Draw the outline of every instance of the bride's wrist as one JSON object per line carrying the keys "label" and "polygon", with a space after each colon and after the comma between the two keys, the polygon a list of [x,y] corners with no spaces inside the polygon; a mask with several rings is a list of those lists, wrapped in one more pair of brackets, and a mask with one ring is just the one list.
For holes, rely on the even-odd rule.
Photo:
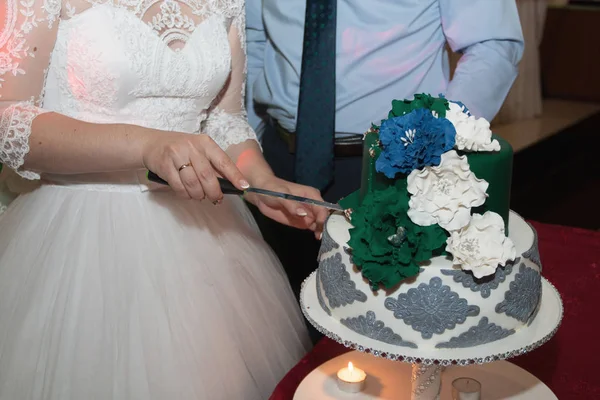
{"label": "bride's wrist", "polygon": [[253,144],[243,143],[245,144],[231,146],[227,151],[231,158],[235,161],[237,166],[251,186],[260,187],[270,180],[276,179],[276,177],[272,170],[264,158],[258,146]]}
{"label": "bride's wrist", "polygon": [[275,174],[269,169],[264,169],[260,171],[256,171],[248,176],[248,175],[245,176],[252,187],[257,187],[259,188],[265,186],[266,183],[276,178]]}

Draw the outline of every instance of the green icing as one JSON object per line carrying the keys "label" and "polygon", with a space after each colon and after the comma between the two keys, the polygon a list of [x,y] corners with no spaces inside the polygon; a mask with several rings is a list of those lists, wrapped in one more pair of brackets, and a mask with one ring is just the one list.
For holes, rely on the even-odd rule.
{"label": "green icing", "polygon": [[381,151],[379,147],[379,133],[376,131],[371,131],[365,135],[363,148],[362,171],[360,193],[360,202],[367,195],[376,190],[382,190],[394,184],[397,179],[403,179],[402,175],[398,174],[396,179],[389,179],[382,173],[377,172],[376,167],[376,161]]}
{"label": "green icing", "polygon": [[[363,276],[370,281],[373,290],[377,290],[380,285],[388,289],[393,287],[403,280],[419,274],[419,263],[428,260],[433,256],[441,254],[447,238],[446,232],[437,225],[424,227],[414,224],[407,215],[409,198],[406,179],[397,179],[394,184],[382,190],[376,190],[367,194],[360,205],[353,209],[351,216],[351,222],[353,226],[350,230],[350,239],[348,244],[352,249],[352,255],[353,261],[361,271]],[[343,200],[348,202],[346,206],[350,203],[351,197]]]}
{"label": "green icing", "polygon": [[349,209],[353,210],[360,206],[362,199],[360,195],[360,190],[358,190],[339,200],[338,204],[345,210]]}
{"label": "green icing", "polygon": [[487,191],[488,197],[483,206],[472,209],[472,213],[482,214],[487,211],[492,211],[499,214],[505,222],[505,228],[507,236],[508,234],[508,222],[510,206],[510,192],[512,176],[513,150],[510,144],[499,136],[493,135],[493,138],[499,141],[501,147],[500,151],[494,152],[479,152],[465,153],[471,170],[477,178],[483,179],[490,184]]}
{"label": "green icing", "polygon": [[392,100],[392,109],[389,113],[388,118],[398,117],[407,114],[416,109],[426,108],[437,113],[439,117],[444,118],[448,109],[449,111],[449,102],[444,98],[438,98],[425,94],[416,94],[413,100]]}
{"label": "green icing", "polygon": [[394,184],[394,180],[386,178],[384,174],[376,172],[375,163],[381,152],[381,148],[379,146],[379,135],[377,131],[370,131],[365,135],[363,148],[362,169],[360,196],[361,199],[365,197],[367,193],[369,193],[377,189],[384,189]]}

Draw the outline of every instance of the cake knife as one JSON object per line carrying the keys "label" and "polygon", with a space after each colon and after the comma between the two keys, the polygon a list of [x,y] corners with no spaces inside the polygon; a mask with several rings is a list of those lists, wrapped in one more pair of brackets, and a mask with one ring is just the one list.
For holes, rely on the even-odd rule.
{"label": "cake knife", "polygon": [[[244,190],[237,189],[233,184],[227,180],[222,178],[218,178],[221,190],[223,194],[236,195],[243,195],[246,193],[255,193],[261,195],[275,197],[307,204],[319,206],[338,211],[345,211],[340,205],[328,202],[315,200],[310,198],[303,197],[290,194],[252,187]],[[149,171],[147,175],[149,181],[165,185],[169,184],[153,172]]]}

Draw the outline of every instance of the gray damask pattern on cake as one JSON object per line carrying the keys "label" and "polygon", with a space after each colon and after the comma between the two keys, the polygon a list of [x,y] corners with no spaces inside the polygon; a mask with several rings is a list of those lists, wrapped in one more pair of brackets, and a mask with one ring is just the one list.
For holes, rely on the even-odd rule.
{"label": "gray damask pattern on cake", "polygon": [[339,248],[339,244],[334,241],[329,234],[327,229],[327,225],[325,225],[325,226],[322,233],[321,244],[318,255],[318,260],[321,260],[322,256],[332,250],[337,249]]}
{"label": "gray damask pattern on cake", "polygon": [[528,324],[526,325],[530,326],[535,319],[540,309],[542,302],[540,297],[540,300],[534,311],[529,319]]}
{"label": "gray damask pattern on cake", "polygon": [[423,339],[429,339],[435,334],[441,334],[446,330],[454,329],[456,325],[464,323],[468,317],[480,315],[480,307],[468,304],[467,300],[462,298],[448,286],[443,284],[439,277],[433,277],[428,284],[423,282],[416,288],[411,288],[405,293],[399,294],[397,298],[390,297],[385,300],[385,307],[394,313],[394,317],[402,320],[416,331],[420,332]]}
{"label": "gray damask pattern on cake", "polygon": [[390,328],[385,326],[384,322],[377,320],[374,311],[368,311],[364,317],[363,315],[353,318],[340,319],[341,324],[358,333],[369,338],[393,345],[413,348],[417,348],[417,346],[414,342],[405,341],[396,333]]}
{"label": "gray damask pattern on cake", "polygon": [[350,275],[343,261],[340,252],[321,261],[319,268],[321,281],[330,307],[335,308],[351,304],[355,301],[365,302],[368,296],[363,292],[357,289],[355,283],[350,279]]}
{"label": "gray damask pattern on cake", "polygon": [[446,342],[437,343],[436,348],[464,348],[476,346],[496,341],[509,336],[515,333],[515,329],[505,329],[500,326],[493,323],[489,323],[488,317],[482,317],[477,326],[472,327],[464,333],[452,338]]}
{"label": "gray damask pattern on cake", "polygon": [[330,316],[331,316],[331,312],[324,299],[323,296],[321,289],[320,280],[321,269],[319,268],[316,273],[315,276],[317,291],[317,298],[320,305],[323,310]]}
{"label": "gray damask pattern on cake", "polygon": [[514,281],[510,283],[509,290],[505,293],[505,297],[503,301],[496,305],[495,309],[497,313],[503,313],[520,321],[526,323],[536,315],[534,314],[540,300],[542,287],[541,276],[536,270],[527,267],[522,262],[519,267],[519,271],[516,275]]}
{"label": "gray damask pattern on cake", "polygon": [[528,259],[539,267],[541,272],[542,266],[539,252],[538,243],[538,237],[537,232],[533,226],[529,222],[528,224],[533,232],[534,238],[533,243],[530,249],[523,253],[523,257]]}
{"label": "gray damask pattern on cake", "polygon": [[346,246],[344,246],[343,249],[345,253],[349,256],[349,260],[351,264],[353,264],[353,260],[352,249],[350,247]]}
{"label": "gray damask pattern on cake", "polygon": [[514,262],[508,261],[504,267],[497,267],[495,274],[479,279],[475,278],[471,271],[462,270],[458,269],[454,270],[441,270],[442,275],[452,276],[454,281],[462,284],[465,288],[469,288],[472,292],[479,292],[482,298],[488,298],[493,290],[497,289],[500,284],[505,281],[508,276],[512,273],[514,265],[520,262],[520,258],[516,258]]}

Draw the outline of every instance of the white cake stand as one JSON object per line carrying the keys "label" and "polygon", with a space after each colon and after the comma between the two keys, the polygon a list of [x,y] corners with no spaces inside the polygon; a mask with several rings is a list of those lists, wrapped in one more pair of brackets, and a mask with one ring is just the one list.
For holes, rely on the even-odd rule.
{"label": "white cake stand", "polygon": [[311,324],[323,334],[349,348],[378,357],[412,364],[411,400],[434,400],[439,399],[442,378],[441,373],[444,368],[453,365],[465,366],[473,364],[483,364],[506,359],[524,354],[544,344],[555,334],[562,320],[563,314],[563,305],[557,290],[546,279],[542,278],[542,294],[540,308],[536,317],[529,326],[524,326],[512,335],[485,345],[456,349],[416,349],[404,347],[401,348],[363,336],[346,327],[331,317],[320,307],[316,291],[315,271],[304,282],[301,290],[300,301],[303,313]]}
{"label": "white cake stand", "polygon": [[[351,351],[326,362],[314,370],[302,381],[294,395],[294,400],[411,400],[411,364],[395,362],[355,351]],[[442,375],[440,400],[451,400],[451,384],[454,379],[467,376],[478,381],[482,384],[481,398],[485,400],[558,400],[551,390],[534,376],[521,368],[505,360],[481,365],[459,366],[447,367]],[[365,387],[361,393],[353,394],[347,394],[340,391],[337,386],[336,374],[339,369],[346,366],[350,360],[367,373]]]}

